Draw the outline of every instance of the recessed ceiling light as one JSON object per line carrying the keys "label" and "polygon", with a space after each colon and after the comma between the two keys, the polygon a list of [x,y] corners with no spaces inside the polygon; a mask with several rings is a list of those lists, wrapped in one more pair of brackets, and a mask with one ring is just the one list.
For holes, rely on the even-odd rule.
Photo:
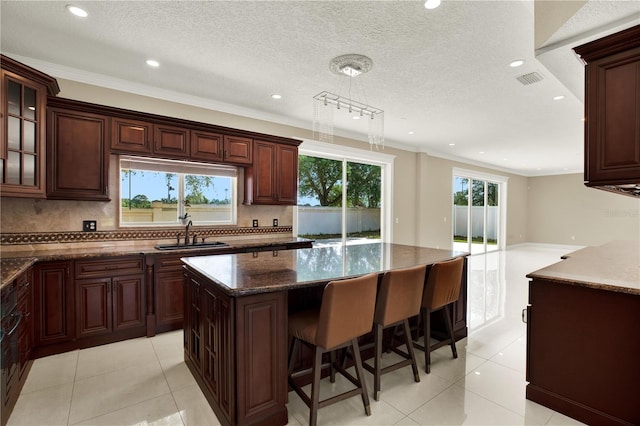
{"label": "recessed ceiling light", "polygon": [[416,132],[412,131],[409,131],[408,134],[410,135],[412,135]]}
{"label": "recessed ceiling light", "polygon": [[508,161],[508,158],[503,158],[504,161]]}
{"label": "recessed ceiling light", "polygon": [[353,118],[351,119],[358,120],[362,117],[359,115],[355,115],[351,117]]}
{"label": "recessed ceiling light", "polygon": [[66,8],[69,12],[76,16],[81,17],[83,18],[88,16],[87,12],[81,8],[73,5],[67,5]]}
{"label": "recessed ceiling light", "polygon": [[482,155],[486,153],[484,151],[480,151],[480,152],[478,153]]}
{"label": "recessed ceiling light", "polygon": [[564,99],[566,97],[563,95],[559,95],[557,97],[556,95],[553,99],[554,101],[555,99],[555,101]]}
{"label": "recessed ceiling light", "polygon": [[282,98],[282,95],[278,94],[273,94],[270,96],[274,99],[278,100]]}
{"label": "recessed ceiling light", "polygon": [[450,143],[447,145],[451,146],[455,146],[455,143]]}
{"label": "recessed ceiling light", "polygon": [[441,5],[441,0],[426,0],[424,4],[424,7],[427,9],[434,9]]}
{"label": "recessed ceiling light", "polygon": [[514,67],[513,68],[522,66],[524,64],[524,60],[520,59],[519,60],[515,60],[510,63],[510,67]]}
{"label": "recessed ceiling light", "polygon": [[151,59],[148,59],[146,62],[146,64],[152,67],[156,67],[156,68],[160,66],[159,62],[155,60]]}

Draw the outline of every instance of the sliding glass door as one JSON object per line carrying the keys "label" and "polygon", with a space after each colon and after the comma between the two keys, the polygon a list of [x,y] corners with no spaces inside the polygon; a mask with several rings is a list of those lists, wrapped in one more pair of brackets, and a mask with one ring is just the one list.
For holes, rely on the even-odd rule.
{"label": "sliding glass door", "polygon": [[382,197],[382,169],[380,165],[370,164],[342,159],[334,159],[308,155],[299,155],[299,191],[297,221],[298,236],[313,239],[318,243],[327,243],[346,242],[350,243],[380,241],[382,225],[381,203]]}
{"label": "sliding glass door", "polygon": [[505,182],[493,181],[485,178],[469,175],[453,175],[453,250],[467,251],[473,254],[494,251],[501,248],[503,223],[502,202]]}

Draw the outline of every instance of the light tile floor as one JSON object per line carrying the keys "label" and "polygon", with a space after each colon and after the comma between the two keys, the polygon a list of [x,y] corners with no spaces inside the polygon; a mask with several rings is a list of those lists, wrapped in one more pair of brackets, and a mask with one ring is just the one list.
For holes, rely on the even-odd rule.
{"label": "light tile floor", "polygon": [[[526,325],[521,322],[521,312],[527,302],[528,273],[560,260],[560,256],[576,249],[548,246],[526,245],[503,251],[471,256],[469,262],[469,337],[458,343],[459,359],[453,360],[448,346],[433,352],[431,375],[425,374],[423,353],[417,352],[422,381],[414,383],[410,367],[382,376],[381,401],[372,400],[372,416],[365,416],[360,398],[352,398],[319,411],[319,425],[518,425],[574,425],[576,421],[525,399],[525,377]],[[218,421],[183,361],[182,332],[179,331],[36,359],[8,425],[219,425]],[[290,392],[288,405],[290,425],[305,425],[308,421],[308,409],[295,393]],[[351,386],[338,376],[335,385],[324,380],[320,396]],[[370,396],[372,387],[371,375],[365,372]],[[395,354],[383,357],[392,362]]]}

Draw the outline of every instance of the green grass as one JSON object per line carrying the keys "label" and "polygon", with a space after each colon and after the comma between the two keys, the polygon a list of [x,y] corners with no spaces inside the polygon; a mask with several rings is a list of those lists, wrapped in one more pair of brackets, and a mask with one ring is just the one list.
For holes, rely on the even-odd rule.
{"label": "green grass", "polygon": [[[357,238],[376,239],[380,239],[380,231],[378,230],[376,231],[369,231],[350,233],[346,236],[349,238]],[[340,234],[305,234],[300,236],[298,237],[318,240],[325,239],[339,239],[343,236]]]}
{"label": "green grass", "polygon": [[[467,237],[465,236],[454,236],[454,242],[462,243],[466,243],[467,241]],[[482,237],[473,237],[472,239],[472,243],[482,243],[484,242]],[[493,245],[497,245],[497,240],[493,239],[487,239],[487,244]]]}

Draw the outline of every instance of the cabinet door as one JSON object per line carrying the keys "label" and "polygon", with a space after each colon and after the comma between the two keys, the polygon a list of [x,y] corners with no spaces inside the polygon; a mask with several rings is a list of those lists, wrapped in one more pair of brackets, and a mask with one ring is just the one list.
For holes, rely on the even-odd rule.
{"label": "cabinet door", "polygon": [[249,138],[224,135],[224,162],[243,165],[248,165],[252,164],[253,139]]}
{"label": "cabinet door", "polygon": [[276,196],[276,160],[276,144],[268,142],[258,141],[254,141],[253,181],[253,203],[258,204],[273,204]]}
{"label": "cabinet door", "polygon": [[74,316],[74,291],[71,274],[71,262],[47,262],[36,265],[34,280],[34,342],[36,346],[65,342],[75,339]]}
{"label": "cabinet door", "polygon": [[220,134],[196,130],[191,130],[191,158],[195,159],[220,162],[223,161],[223,136]]}
{"label": "cabinet door", "polygon": [[11,72],[2,70],[0,75],[2,80],[0,108],[0,190],[1,196],[40,198],[45,198],[45,119],[46,89],[42,86]]}
{"label": "cabinet door", "polygon": [[277,152],[276,164],[277,176],[277,200],[279,204],[297,204],[298,172],[298,148],[293,146],[283,145],[277,145]]}
{"label": "cabinet door", "polygon": [[640,47],[628,51],[597,60],[587,66],[586,77],[586,92],[585,101],[587,117],[586,125],[585,170],[585,180],[591,184],[608,184],[640,182],[640,115],[638,111],[640,107]]}
{"label": "cabinet door", "polygon": [[96,278],[98,279],[80,280],[76,280],[77,296],[76,304],[77,308],[77,333],[78,337],[94,336],[112,332],[111,303],[111,280],[108,278]]}
{"label": "cabinet door", "polygon": [[183,325],[184,310],[183,289],[183,277],[180,264],[175,271],[156,272],[155,282],[156,310],[156,332],[162,332],[181,328]]}
{"label": "cabinet door", "polygon": [[200,292],[200,283],[189,277],[185,277],[184,281],[185,319],[184,327],[185,339],[185,351],[196,370],[202,371],[201,334]]}
{"label": "cabinet door", "polygon": [[31,348],[33,343],[32,332],[33,329],[32,302],[31,292],[29,288],[29,292],[19,300],[18,309],[22,315],[22,320],[18,332],[18,377],[21,382],[25,379],[23,376],[31,356]]}
{"label": "cabinet door", "polygon": [[188,129],[181,128],[162,125],[154,125],[154,146],[153,153],[163,155],[161,156],[176,157],[190,157],[190,134]]}
{"label": "cabinet door", "polygon": [[112,277],[113,318],[113,327],[114,331],[136,328],[146,329],[145,314],[145,305],[143,301],[143,275]]}
{"label": "cabinet door", "polygon": [[151,147],[153,124],[140,121],[129,120],[118,118],[112,118],[112,129],[111,150],[115,152],[139,154],[150,154],[152,149]]}
{"label": "cabinet door", "polygon": [[49,108],[48,122],[47,197],[54,199],[87,200],[109,201],[108,187],[108,169],[109,165],[108,144],[108,117],[89,113],[57,108]]}

